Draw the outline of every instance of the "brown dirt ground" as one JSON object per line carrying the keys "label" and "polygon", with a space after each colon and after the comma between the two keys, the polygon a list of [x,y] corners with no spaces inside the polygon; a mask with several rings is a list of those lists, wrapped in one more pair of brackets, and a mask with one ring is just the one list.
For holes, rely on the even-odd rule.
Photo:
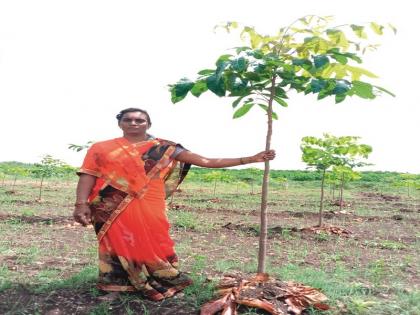
{"label": "brown dirt ground", "polygon": [[[325,224],[345,227],[353,233],[348,237],[330,235],[327,242],[315,234],[300,232],[300,228],[315,225],[317,216],[314,212],[306,211],[297,212],[290,211],[270,212],[270,227],[268,245],[268,255],[274,262],[280,265],[288,261],[288,250],[298,241],[309,248],[316,246],[321,253],[335,253],[337,249],[345,244],[349,254],[342,257],[343,263],[352,268],[363,268],[376,258],[383,257],[384,252],[389,251],[389,255],[395,253],[376,245],[381,240],[400,242],[408,245],[416,243],[416,236],[420,223],[420,219],[408,216],[401,210],[401,218],[378,216],[358,216],[350,211],[343,213],[332,211],[325,213]],[[201,220],[214,222],[214,226],[205,232],[174,227],[171,232],[176,243],[191,241],[190,256],[180,257],[187,272],[191,266],[194,255],[204,254],[214,261],[227,258],[226,244],[233,250],[232,259],[246,262],[251,259],[247,251],[240,250],[245,248],[255,252],[258,246],[258,232],[257,225],[259,221],[258,211],[247,211],[245,217],[243,211],[237,210],[207,208],[199,210],[189,208],[181,204],[174,204],[171,209],[198,212]],[[74,263],[69,264],[68,259],[76,255],[86,247],[85,243],[74,242],[89,233],[94,240],[93,231],[73,223],[71,216],[15,216],[10,214],[0,213],[0,222],[15,220],[25,225],[24,235],[31,236],[13,240],[14,244],[23,247],[28,247],[48,229],[53,237],[50,241],[49,247],[62,251],[62,257],[40,256],[35,264],[20,266],[15,261],[19,258],[13,254],[0,256],[0,261],[11,271],[21,268],[20,272],[29,276],[49,266],[53,266],[68,275],[77,274],[83,266],[88,264],[89,258],[83,256]],[[21,314],[88,314],[107,298],[93,289],[95,283],[90,283],[78,289],[58,289],[42,293],[34,293],[34,286],[18,284],[0,293],[0,314],[14,314],[15,310]],[[143,314],[146,308],[149,314],[198,314],[198,309],[181,293],[175,297],[159,303],[150,302],[132,294],[122,294],[104,306],[109,314],[124,314],[127,308],[138,314]],[[308,254],[302,257],[301,266],[320,266],[322,258],[320,255],[309,250]],[[419,287],[418,272],[413,264],[405,269],[407,285],[414,287]],[[222,273],[209,267],[205,274],[210,278],[220,277]],[[382,196],[364,194],[362,198],[377,200],[387,199]],[[363,254],[356,260],[352,254],[355,249]],[[395,202],[391,207],[398,207],[398,199],[388,201]],[[72,244],[71,251],[66,251],[66,244]],[[398,250],[399,255],[404,255],[405,248]],[[333,268],[335,262],[331,261],[331,265],[324,268]],[[286,231],[290,237],[281,237]],[[224,241],[220,244],[221,236]]]}

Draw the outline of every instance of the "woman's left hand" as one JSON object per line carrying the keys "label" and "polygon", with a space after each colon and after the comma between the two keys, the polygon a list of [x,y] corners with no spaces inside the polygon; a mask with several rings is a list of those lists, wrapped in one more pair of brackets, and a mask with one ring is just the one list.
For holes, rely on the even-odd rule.
{"label": "woman's left hand", "polygon": [[267,151],[263,151],[253,156],[252,158],[254,162],[264,162],[269,160],[273,160],[274,159],[276,155],[275,150],[269,150]]}

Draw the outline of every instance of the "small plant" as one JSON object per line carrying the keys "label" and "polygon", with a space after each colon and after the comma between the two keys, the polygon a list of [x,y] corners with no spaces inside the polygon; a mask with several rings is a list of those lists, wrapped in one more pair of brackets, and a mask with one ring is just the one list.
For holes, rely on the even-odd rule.
{"label": "small plant", "polygon": [[40,178],[40,183],[38,199],[39,201],[41,200],[43,184],[45,178],[49,178],[53,176],[61,174],[61,170],[65,163],[58,159],[54,159],[51,155],[45,155],[42,159],[40,163],[36,163],[34,168],[32,172],[35,177]]}
{"label": "small plant", "polygon": [[191,277],[193,281],[193,284],[183,290],[186,297],[190,304],[197,308],[206,302],[213,298],[215,288],[213,283],[208,281],[206,276],[203,272],[206,268],[207,264],[207,260],[205,256],[198,255],[194,257],[195,261],[191,268]]}
{"label": "small plant", "polygon": [[191,212],[181,211],[177,211],[172,213],[174,217],[173,222],[174,226],[185,229],[197,230],[199,223],[197,218],[195,214]]}
{"label": "small plant", "polygon": [[379,242],[367,241],[365,243],[366,246],[371,247],[384,249],[393,250],[401,250],[406,248],[407,247],[405,244],[388,240],[384,240]]}
{"label": "small plant", "polygon": [[35,211],[31,209],[23,209],[22,211],[22,215],[24,216],[31,217],[29,216],[33,216],[35,215]]}
{"label": "small plant", "polygon": [[386,275],[387,274],[385,261],[383,259],[379,259],[369,264],[368,269],[368,274],[372,281],[376,284],[380,283],[380,282]]}
{"label": "small plant", "polygon": [[8,279],[9,274],[10,272],[6,265],[0,265],[0,293],[5,290],[9,289],[12,285],[12,284]]}
{"label": "small plant", "polygon": [[320,233],[315,234],[315,240],[322,242],[328,241],[330,239],[330,235],[329,234],[324,232],[320,232]]}
{"label": "small plant", "polygon": [[371,308],[375,305],[377,304],[377,302],[372,300],[364,300],[360,298],[354,298],[352,299],[351,299],[349,304],[348,306],[352,314],[368,314],[372,313],[368,310]]}

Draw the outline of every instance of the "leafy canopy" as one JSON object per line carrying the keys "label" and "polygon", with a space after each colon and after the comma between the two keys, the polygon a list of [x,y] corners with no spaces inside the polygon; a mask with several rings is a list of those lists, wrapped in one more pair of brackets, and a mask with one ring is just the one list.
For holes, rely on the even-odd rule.
{"label": "leafy canopy", "polygon": [[372,151],[372,147],[365,144],[358,144],[359,137],[349,136],[336,137],[325,133],[323,138],[318,138],[310,136],[303,137],[301,146],[302,154],[302,160],[310,167],[315,168],[318,170],[327,170],[331,167],[335,166],[344,171],[344,166],[350,169],[357,166],[367,165],[359,159],[366,158]]}
{"label": "leafy canopy", "polygon": [[[256,106],[268,112],[267,103],[271,100],[283,107],[288,107],[287,99],[290,91],[307,94],[316,94],[318,100],[331,96],[335,98],[335,103],[340,103],[350,96],[372,99],[384,92],[394,96],[392,93],[383,88],[364,81],[365,78],[376,78],[375,74],[358,66],[362,61],[361,55],[367,51],[376,49],[378,45],[366,43],[367,35],[382,35],[385,29],[389,27],[395,34],[396,30],[392,25],[385,26],[372,22],[368,26],[358,25],[346,25],[331,27],[331,18],[310,15],[299,19],[290,25],[282,28],[275,35],[264,35],[257,33],[253,27],[245,26],[240,33],[241,39],[245,42],[245,46],[235,48],[232,53],[221,55],[216,61],[215,68],[198,71],[198,77],[195,81],[185,78],[170,86],[171,100],[176,103],[182,100],[190,93],[197,97],[208,90],[221,97],[228,96],[236,99],[231,104],[235,111],[232,118],[238,118],[243,116]],[[236,22],[229,22],[221,26],[229,32],[239,27]],[[273,119],[278,116],[273,111]]]}
{"label": "leafy canopy", "polygon": [[63,161],[54,158],[50,155],[44,155],[40,163],[36,163],[31,171],[34,176],[37,177],[41,178],[46,177],[51,177],[55,176],[60,175],[65,171],[66,173],[70,168],[73,172],[74,170],[75,169],[71,167],[66,165]]}

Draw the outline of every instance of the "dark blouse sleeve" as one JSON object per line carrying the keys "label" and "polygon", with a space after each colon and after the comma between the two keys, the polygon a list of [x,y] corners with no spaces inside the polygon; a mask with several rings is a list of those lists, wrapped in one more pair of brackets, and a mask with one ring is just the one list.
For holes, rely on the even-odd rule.
{"label": "dark blouse sleeve", "polygon": [[189,151],[182,146],[183,145],[177,144],[176,143],[175,151],[172,153],[171,158],[175,159],[179,154],[185,151]]}

